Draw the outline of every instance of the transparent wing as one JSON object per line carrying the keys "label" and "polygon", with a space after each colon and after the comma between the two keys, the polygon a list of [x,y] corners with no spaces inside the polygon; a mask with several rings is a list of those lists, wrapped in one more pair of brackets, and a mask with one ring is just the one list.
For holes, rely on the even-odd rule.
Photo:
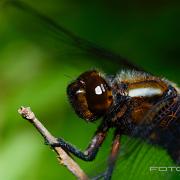
{"label": "transparent wing", "polygon": [[144,71],[142,68],[134,64],[128,60],[113,52],[109,50],[99,46],[92,42],[80,37],[76,35],[72,32],[65,28],[60,24],[56,23],[54,20],[47,16],[39,12],[38,11],[27,4],[21,1],[17,0],[6,0],[7,4],[15,7],[22,10],[26,13],[32,14],[34,16],[38,18],[55,34],[57,39],[64,42],[65,43],[76,48],[80,49],[81,51],[89,56],[93,56],[99,58],[99,60],[103,59],[109,61],[113,63],[116,63],[120,65],[120,67],[124,67],[137,70]]}
{"label": "transparent wing", "polygon": [[[166,176],[164,172],[152,172],[150,171],[150,167],[152,167],[172,166],[171,160],[165,151],[163,150],[148,144],[139,139],[131,138],[124,136],[123,135],[121,145],[121,149],[112,177],[112,179],[144,179],[161,179],[164,174],[164,179],[169,178],[171,179],[173,174],[166,174]],[[102,156],[103,162],[102,160],[94,164],[90,171],[89,170],[90,177],[96,176],[98,174],[103,173],[107,166],[108,155],[108,151],[106,151],[105,155]],[[102,151],[104,151],[103,148]],[[110,152],[110,147],[109,150]]]}

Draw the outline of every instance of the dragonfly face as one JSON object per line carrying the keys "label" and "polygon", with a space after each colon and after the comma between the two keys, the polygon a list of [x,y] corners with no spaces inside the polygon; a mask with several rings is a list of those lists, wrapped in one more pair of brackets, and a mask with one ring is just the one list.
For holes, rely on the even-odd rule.
{"label": "dragonfly face", "polygon": [[67,93],[70,101],[78,116],[88,121],[93,121],[105,114],[108,110],[112,103],[113,99],[112,95],[112,91],[110,87],[103,76],[102,76],[100,72],[93,70],[94,71],[89,71],[82,74],[78,77],[76,81],[70,84],[67,89]]}

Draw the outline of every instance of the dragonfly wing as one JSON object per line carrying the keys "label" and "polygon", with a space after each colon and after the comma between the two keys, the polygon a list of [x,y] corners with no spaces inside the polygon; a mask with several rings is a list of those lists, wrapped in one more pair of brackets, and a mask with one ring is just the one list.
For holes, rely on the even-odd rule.
{"label": "dragonfly wing", "polygon": [[80,49],[82,52],[87,54],[87,55],[96,57],[100,59],[101,60],[102,59],[115,63],[119,64],[119,65],[124,67],[141,71],[145,70],[139,66],[138,66],[116,53],[112,52],[112,51],[99,46],[96,44],[86,39],[80,37],[76,35],[72,32],[67,29],[60,24],[54,21],[54,20],[47,16],[42,13],[38,12],[38,11],[27,4],[21,1],[17,0],[8,0],[7,3],[17,8],[22,10],[27,13],[31,14],[36,17],[37,17],[52,31],[58,36],[60,40],[62,40],[72,46]]}

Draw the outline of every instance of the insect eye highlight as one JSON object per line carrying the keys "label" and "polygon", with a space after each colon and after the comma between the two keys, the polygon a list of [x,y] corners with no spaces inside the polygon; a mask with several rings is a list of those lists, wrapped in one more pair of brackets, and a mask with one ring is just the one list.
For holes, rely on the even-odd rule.
{"label": "insect eye highlight", "polygon": [[99,85],[95,88],[95,93],[96,95],[100,95],[104,93],[102,92],[105,92],[105,89],[103,84]]}

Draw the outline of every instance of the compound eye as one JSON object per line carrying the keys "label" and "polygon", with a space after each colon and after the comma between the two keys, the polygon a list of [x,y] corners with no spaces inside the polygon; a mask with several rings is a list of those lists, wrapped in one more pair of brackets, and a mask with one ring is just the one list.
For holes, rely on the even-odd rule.
{"label": "compound eye", "polygon": [[105,78],[104,78],[96,71],[89,71],[82,74],[78,77],[76,81],[70,84],[67,89],[67,93],[70,101],[74,109],[78,116],[88,121],[93,121],[105,114],[111,105],[113,100],[112,96],[112,92],[111,89],[106,82]]}
{"label": "compound eye", "polygon": [[107,111],[109,107],[112,103],[112,92],[110,88],[103,77],[101,77],[97,71],[93,71],[87,76],[91,78],[85,78],[86,96],[88,107],[91,112],[97,116],[101,116],[102,115]]}

